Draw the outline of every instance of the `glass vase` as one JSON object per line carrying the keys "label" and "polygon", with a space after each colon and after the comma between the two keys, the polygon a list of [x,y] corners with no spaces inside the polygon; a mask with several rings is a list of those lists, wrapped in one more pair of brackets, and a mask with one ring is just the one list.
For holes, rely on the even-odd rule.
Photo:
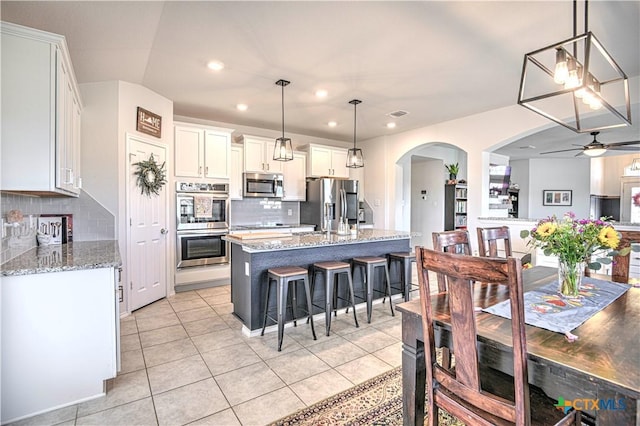
{"label": "glass vase", "polygon": [[570,262],[560,259],[559,258],[558,273],[558,279],[559,285],[558,290],[563,297],[572,298],[577,298],[579,295],[579,290],[581,286],[584,275],[585,267],[585,262]]}

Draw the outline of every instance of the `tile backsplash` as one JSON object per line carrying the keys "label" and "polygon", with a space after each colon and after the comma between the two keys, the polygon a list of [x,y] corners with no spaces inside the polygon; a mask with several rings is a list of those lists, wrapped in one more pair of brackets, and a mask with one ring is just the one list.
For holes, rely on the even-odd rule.
{"label": "tile backsplash", "polygon": [[78,198],[68,197],[39,197],[16,194],[2,193],[0,197],[1,216],[4,220],[9,210],[20,210],[24,215],[23,225],[15,228],[6,228],[7,233],[2,239],[2,243],[0,255],[0,264],[20,254],[36,245],[35,233],[31,230],[31,236],[29,223],[33,223],[35,218],[42,214],[73,214],[73,241],[87,241],[110,240],[116,239],[115,218],[112,214],[83,190]]}
{"label": "tile backsplash", "polygon": [[277,223],[288,224],[299,224],[300,218],[300,213],[299,202],[283,201],[275,199],[263,199],[258,198],[254,199],[235,200],[231,201],[230,216],[230,226],[245,225],[272,225]]}

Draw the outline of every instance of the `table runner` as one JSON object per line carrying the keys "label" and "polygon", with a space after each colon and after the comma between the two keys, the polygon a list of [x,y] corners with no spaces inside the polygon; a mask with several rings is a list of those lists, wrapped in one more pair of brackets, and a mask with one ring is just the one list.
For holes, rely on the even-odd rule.
{"label": "table runner", "polygon": [[[584,277],[580,291],[580,297],[576,299],[565,299],[558,292],[558,280],[537,289],[524,293],[525,317],[525,323],[534,326],[556,332],[567,333],[576,328],[607,306],[627,291],[631,286],[620,283],[595,279],[588,277]],[[486,308],[482,311],[506,318],[511,319],[510,301],[507,300]]]}

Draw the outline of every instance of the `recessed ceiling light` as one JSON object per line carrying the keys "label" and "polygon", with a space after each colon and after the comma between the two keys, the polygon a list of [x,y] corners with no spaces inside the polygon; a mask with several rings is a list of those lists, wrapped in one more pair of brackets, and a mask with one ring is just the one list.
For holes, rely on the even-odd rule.
{"label": "recessed ceiling light", "polygon": [[317,89],[315,93],[316,97],[321,98],[323,98],[327,96],[328,94],[327,90],[323,89]]}
{"label": "recessed ceiling light", "polygon": [[224,63],[219,61],[210,61],[207,65],[207,67],[211,70],[215,71],[219,71],[223,69],[224,67]]}
{"label": "recessed ceiling light", "polygon": [[329,127],[335,127],[337,126],[337,122],[333,121],[330,121],[327,123]]}
{"label": "recessed ceiling light", "polygon": [[240,111],[246,111],[248,109],[248,105],[244,104],[237,104],[236,108]]}
{"label": "recessed ceiling light", "polygon": [[390,129],[394,128],[396,127],[396,123],[394,122],[390,122],[386,124],[386,127]]}

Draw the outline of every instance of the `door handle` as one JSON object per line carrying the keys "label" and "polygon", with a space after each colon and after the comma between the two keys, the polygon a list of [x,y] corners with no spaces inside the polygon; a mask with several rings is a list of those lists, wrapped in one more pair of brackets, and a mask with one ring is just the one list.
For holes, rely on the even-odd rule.
{"label": "door handle", "polygon": [[168,233],[168,230],[164,228],[163,227],[160,231],[163,235]]}

